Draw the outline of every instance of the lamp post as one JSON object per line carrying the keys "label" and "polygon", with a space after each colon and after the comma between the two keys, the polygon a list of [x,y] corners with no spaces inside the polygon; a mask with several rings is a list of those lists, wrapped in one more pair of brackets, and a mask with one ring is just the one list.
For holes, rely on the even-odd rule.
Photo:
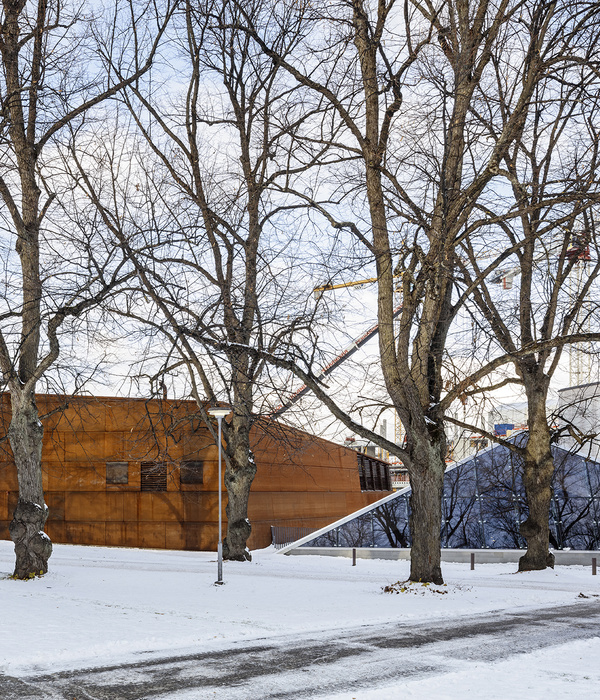
{"label": "lamp post", "polygon": [[231,408],[227,406],[215,406],[208,409],[208,414],[216,418],[218,423],[218,578],[215,583],[219,585],[223,585],[222,564],[222,472],[222,419],[231,413]]}

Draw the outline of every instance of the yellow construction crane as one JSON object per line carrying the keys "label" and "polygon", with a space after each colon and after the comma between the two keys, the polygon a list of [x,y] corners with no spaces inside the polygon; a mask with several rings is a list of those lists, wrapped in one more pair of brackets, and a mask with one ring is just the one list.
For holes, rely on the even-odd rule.
{"label": "yellow construction crane", "polygon": [[364,286],[362,285],[373,283],[377,281],[377,278],[370,278],[362,280],[357,280],[343,283],[335,284],[329,284],[318,286],[313,289],[313,294],[316,302],[319,300],[323,292],[338,289],[356,286]]}
{"label": "yellow construction crane", "polygon": [[[334,369],[364,344],[378,333],[378,325],[375,325],[351,344],[349,348],[345,349],[323,372],[329,372]],[[361,287],[364,285],[377,282],[377,277],[334,284],[327,284],[315,287],[313,290],[315,301],[318,301],[323,293],[327,291],[352,287]],[[405,436],[402,425],[396,412],[394,410],[394,428],[395,440],[397,444],[402,444]],[[290,404],[298,398],[305,388],[302,387],[297,394],[293,396],[291,402],[277,409],[275,415],[287,409]],[[401,313],[401,303],[399,303],[394,310],[394,319]],[[402,273],[394,275],[394,279],[402,278]],[[395,291],[400,292],[400,287],[398,286]]]}

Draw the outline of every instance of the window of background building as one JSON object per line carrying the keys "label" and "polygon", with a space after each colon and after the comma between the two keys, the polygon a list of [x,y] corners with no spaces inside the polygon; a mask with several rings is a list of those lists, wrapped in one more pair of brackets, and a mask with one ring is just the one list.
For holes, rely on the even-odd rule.
{"label": "window of background building", "polygon": [[203,484],[203,461],[197,460],[195,461],[182,461],[180,469],[180,480],[181,484]]}
{"label": "window of background building", "polygon": [[128,462],[106,462],[106,484],[128,484]]}
{"label": "window of background building", "polygon": [[358,467],[361,491],[377,491],[382,490],[387,491],[391,490],[391,481],[388,464],[382,461],[365,454],[357,453]]}

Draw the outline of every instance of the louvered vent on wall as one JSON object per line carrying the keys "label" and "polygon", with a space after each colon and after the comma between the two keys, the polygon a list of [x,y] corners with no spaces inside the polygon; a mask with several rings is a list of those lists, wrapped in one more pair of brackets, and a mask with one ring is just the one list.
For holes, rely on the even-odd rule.
{"label": "louvered vent on wall", "polygon": [[166,463],[150,462],[141,462],[141,491],[167,491],[167,467]]}

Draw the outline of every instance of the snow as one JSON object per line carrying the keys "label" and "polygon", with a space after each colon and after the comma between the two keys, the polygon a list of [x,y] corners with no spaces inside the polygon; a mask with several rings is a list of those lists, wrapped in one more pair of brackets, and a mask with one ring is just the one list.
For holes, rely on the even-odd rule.
{"label": "snow", "polygon": [[600,681],[600,669],[597,663],[600,653],[600,637],[591,640],[577,641],[514,657],[494,664],[457,662],[459,669],[443,675],[443,682],[437,677],[412,680],[404,679],[393,685],[365,691],[340,693],[321,697],[331,700],[401,700],[431,698],[438,700],[463,700],[467,698],[484,698],[488,700],[505,700],[509,698],[525,698],[539,700],[596,697]]}
{"label": "snow", "polygon": [[[127,549],[55,545],[48,575],[26,582],[9,579],[14,564],[13,543],[0,540],[0,599],[2,603],[2,634],[0,638],[0,673],[18,676],[158,658],[177,652],[215,651],[265,638],[275,641],[292,634],[309,635],[378,623],[465,619],[479,613],[532,610],[549,606],[574,605],[582,594],[591,598],[600,594],[600,577],[592,577],[590,567],[574,566],[516,575],[514,564],[484,564],[471,571],[469,564],[444,564],[445,588],[412,586],[400,594],[383,593],[383,587],[408,578],[408,561],[359,560],[354,568],[349,559],[319,556],[285,557],[270,548],[253,552],[253,562],[224,562],[224,586],[214,586],[218,567],[215,553]],[[530,685],[538,689],[527,697],[545,697],[539,689],[552,687],[553,697],[584,697],[598,687],[600,671],[595,661],[600,653],[600,638],[554,646],[494,662],[457,660],[452,672],[434,676],[405,678],[397,685],[326,696],[336,700],[433,697],[450,699],[468,697],[505,698],[521,692]],[[35,628],[37,639],[33,648],[23,630]]]}

